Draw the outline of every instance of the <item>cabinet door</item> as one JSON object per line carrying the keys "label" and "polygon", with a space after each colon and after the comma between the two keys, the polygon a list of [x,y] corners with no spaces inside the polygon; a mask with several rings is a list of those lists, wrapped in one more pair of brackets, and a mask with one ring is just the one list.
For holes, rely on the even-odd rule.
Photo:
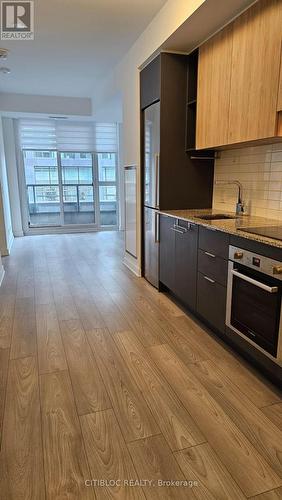
{"label": "cabinet door", "polygon": [[179,232],[175,232],[175,293],[185,305],[194,310],[196,309],[196,299],[197,277],[197,257],[198,235],[198,226],[184,221],[178,221],[179,228],[182,228],[183,233]]}
{"label": "cabinet door", "polygon": [[173,231],[173,227],[176,221],[171,217],[161,215],[160,218],[160,281],[171,290],[174,291],[175,285],[175,232]]}
{"label": "cabinet door", "polygon": [[197,97],[196,147],[197,149],[213,147],[226,144],[228,140],[229,105],[230,93],[231,64],[232,50],[232,25],[229,25],[201,46],[199,50],[198,82]]}
{"label": "cabinet door", "polygon": [[161,68],[161,58],[162,57],[158,56],[141,71],[140,78],[140,93],[141,109],[145,109],[147,107],[160,99],[160,90]]}
{"label": "cabinet door", "polygon": [[198,275],[197,302],[197,312],[214,328],[223,333],[225,332],[226,297],[226,287],[223,286],[217,283],[208,276],[204,275],[199,272]]}
{"label": "cabinet door", "polygon": [[277,134],[277,98],[278,92],[281,44],[282,8],[282,0],[261,0],[253,6],[235,20],[233,24],[233,44],[230,101],[229,126],[229,135],[228,140],[229,144],[271,137]]}

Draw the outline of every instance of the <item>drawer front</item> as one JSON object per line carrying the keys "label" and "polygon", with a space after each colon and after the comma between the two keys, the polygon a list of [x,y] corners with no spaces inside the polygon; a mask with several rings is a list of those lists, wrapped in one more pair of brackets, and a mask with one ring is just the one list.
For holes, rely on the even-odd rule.
{"label": "drawer front", "polygon": [[225,333],[225,324],[226,302],[226,288],[219,284],[214,281],[210,281],[210,278],[204,275],[199,272],[198,275],[197,307],[197,311],[212,327],[216,328],[219,332]]}
{"label": "drawer front", "polygon": [[199,227],[199,248],[210,253],[228,260],[229,235],[226,233],[219,231],[203,228],[205,227]]}
{"label": "drawer front", "polygon": [[198,270],[203,274],[211,278],[222,285],[226,287],[227,283],[228,261],[210,252],[199,249],[198,254]]}

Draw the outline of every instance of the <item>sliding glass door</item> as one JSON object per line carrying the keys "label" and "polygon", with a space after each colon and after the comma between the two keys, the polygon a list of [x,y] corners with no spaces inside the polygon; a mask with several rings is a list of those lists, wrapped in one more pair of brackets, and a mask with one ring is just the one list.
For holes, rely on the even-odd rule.
{"label": "sliding glass door", "polygon": [[24,151],[24,157],[25,177],[27,193],[29,221],[31,226],[54,225],[61,225],[61,207],[60,198],[59,175],[58,160],[56,151]]}
{"label": "sliding glass door", "polygon": [[30,227],[84,225],[93,225],[97,227],[116,227],[118,223],[117,176],[117,153],[64,152],[35,150],[24,150],[23,153],[29,224]]}
{"label": "sliding glass door", "polygon": [[117,226],[117,155],[114,153],[97,153],[98,171],[99,199],[99,221],[101,226]]}

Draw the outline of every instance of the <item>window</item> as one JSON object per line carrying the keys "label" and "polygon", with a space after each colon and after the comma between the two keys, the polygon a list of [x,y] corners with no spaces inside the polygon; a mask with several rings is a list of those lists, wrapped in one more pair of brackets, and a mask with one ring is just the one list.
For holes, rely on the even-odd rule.
{"label": "window", "polygon": [[100,222],[102,226],[113,225],[117,225],[117,155],[114,153],[100,153],[97,155],[98,161],[98,176],[99,184]]}
{"label": "window", "polygon": [[75,159],[75,153],[62,153],[61,157],[63,158],[61,159]]}
{"label": "window", "polygon": [[[91,224],[96,223],[102,226],[117,226],[117,155],[113,153],[104,153],[66,152],[58,153],[54,151],[24,151],[24,159],[26,183],[28,193],[29,215],[31,225]],[[96,177],[97,185],[93,184]],[[96,156],[96,162],[92,158]],[[57,164],[57,156],[59,161]]]}
{"label": "window", "polygon": [[34,169],[35,180],[35,184],[58,184],[58,171],[57,167],[41,167],[35,166]]}
{"label": "window", "polygon": [[[54,158],[54,152],[50,151],[35,151],[33,156],[35,156],[37,158]],[[29,153],[33,153],[31,150]]]}

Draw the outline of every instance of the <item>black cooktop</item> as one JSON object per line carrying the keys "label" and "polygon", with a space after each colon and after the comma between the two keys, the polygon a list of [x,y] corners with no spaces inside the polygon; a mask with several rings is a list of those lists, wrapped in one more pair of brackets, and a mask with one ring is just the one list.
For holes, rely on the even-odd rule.
{"label": "black cooktop", "polygon": [[237,228],[237,229],[245,232],[259,235],[275,239],[282,240],[282,225],[280,226],[275,226],[255,227],[243,227]]}

